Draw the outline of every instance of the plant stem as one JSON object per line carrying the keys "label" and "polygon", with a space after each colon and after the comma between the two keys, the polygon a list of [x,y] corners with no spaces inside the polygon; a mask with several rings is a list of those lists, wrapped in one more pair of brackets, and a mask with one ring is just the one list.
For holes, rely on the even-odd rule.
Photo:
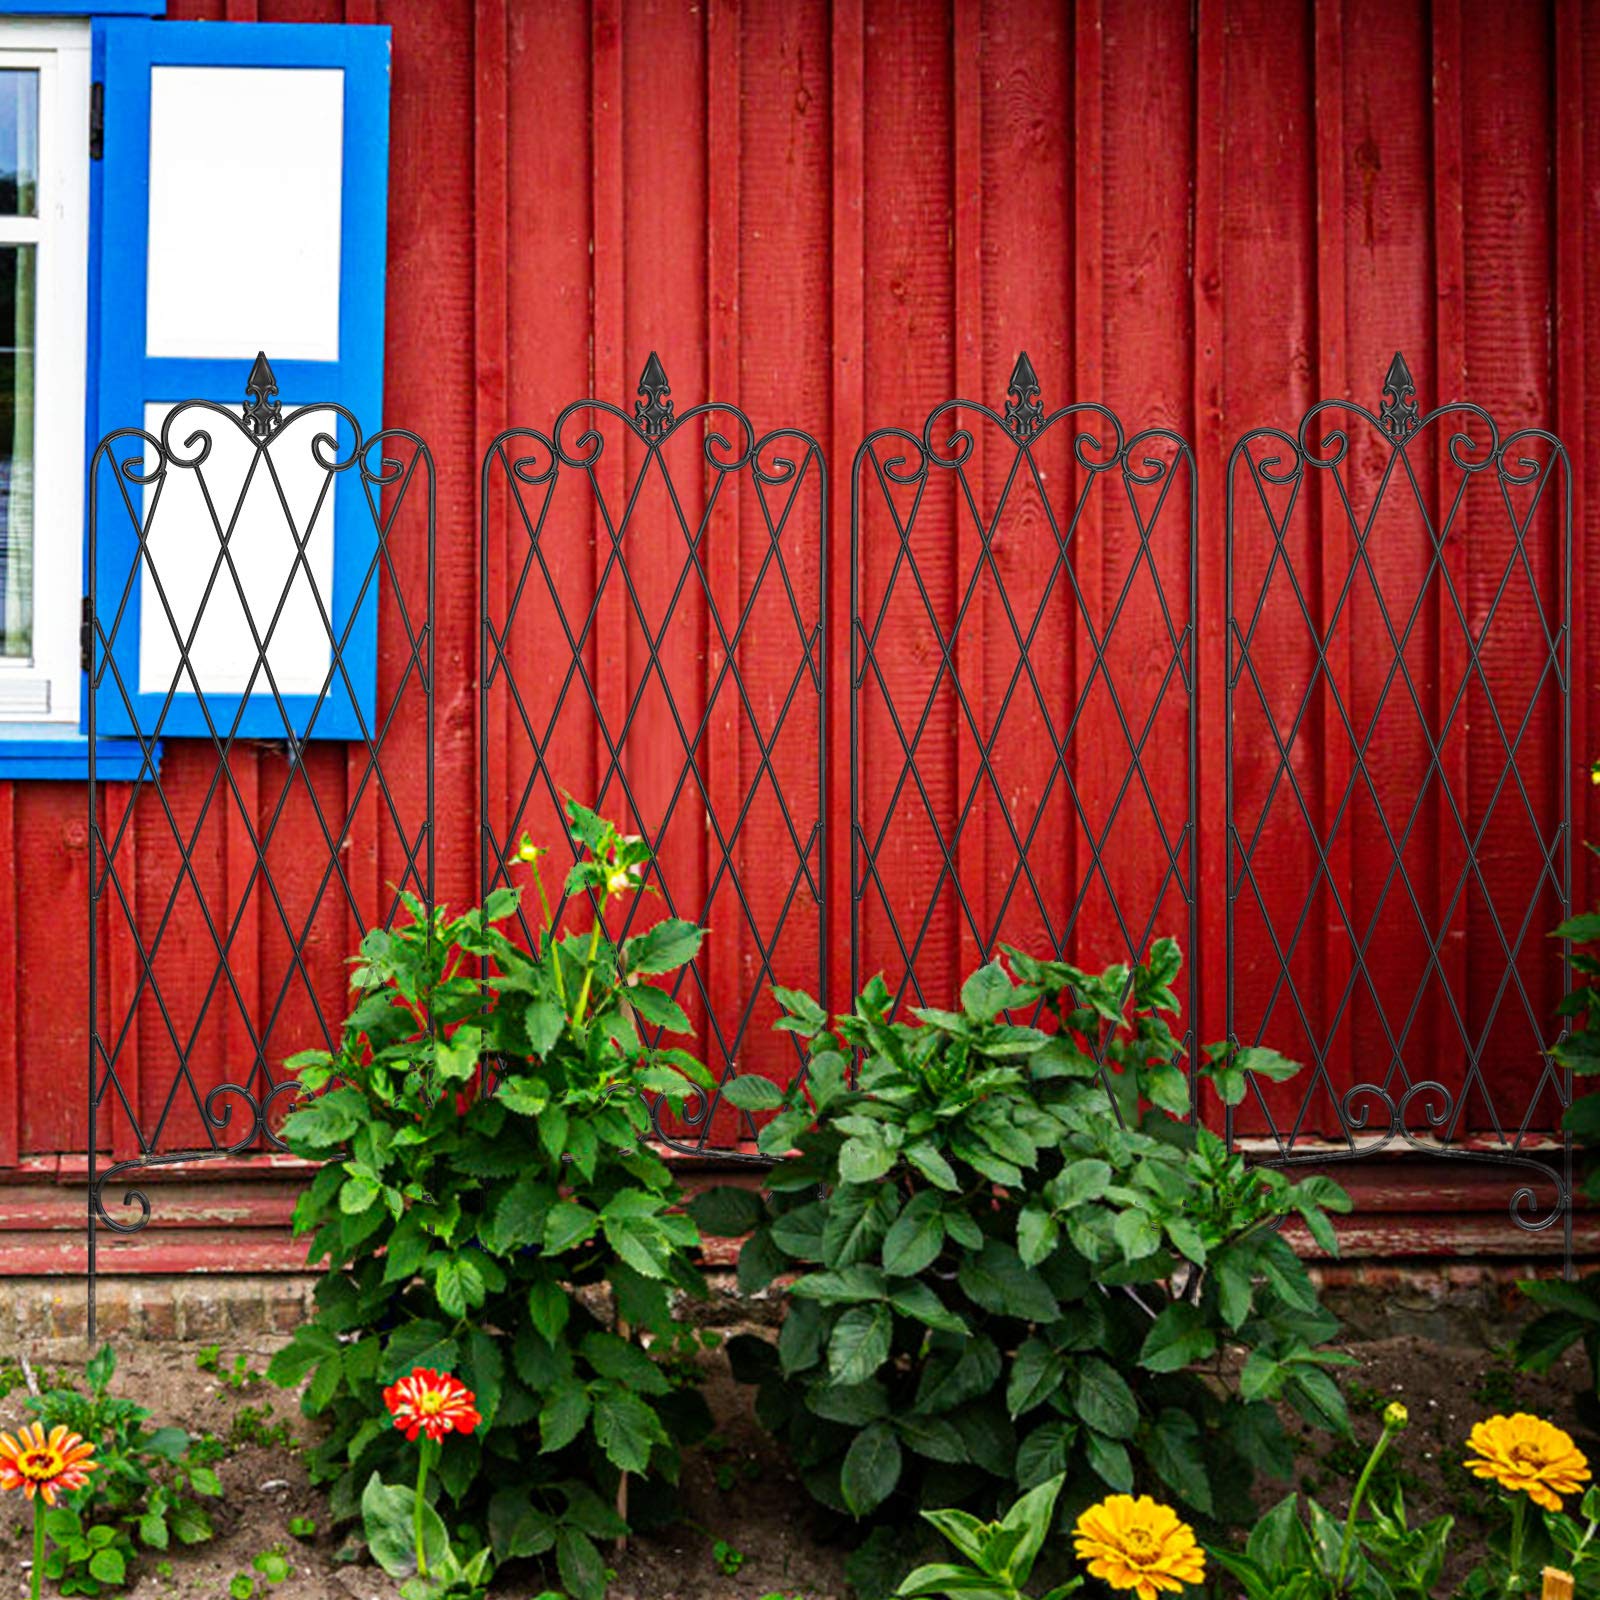
{"label": "plant stem", "polygon": [[427,1569],[423,1531],[423,1510],[425,1503],[425,1491],[431,1447],[431,1441],[424,1437],[419,1452],[419,1464],[413,1515],[413,1527],[417,1561],[418,1576],[427,1577]]}
{"label": "plant stem", "polygon": [[1512,1516],[1509,1553],[1509,1567],[1505,1594],[1512,1596],[1521,1593],[1521,1567],[1524,1536],[1524,1501],[1520,1493],[1512,1500],[1511,1509]]}
{"label": "plant stem", "polygon": [[585,963],[583,979],[575,1005],[572,1020],[574,1026],[581,1025],[585,1013],[597,956],[605,908],[610,898],[609,891],[602,894],[596,913],[588,952]]}
{"label": "plant stem", "polygon": [[31,1575],[31,1600],[41,1600],[45,1546],[45,1506],[42,1496],[35,1496],[34,1503],[34,1545]]}
{"label": "plant stem", "polygon": [[1386,1424],[1372,1450],[1355,1486],[1344,1526],[1339,1559],[1335,1577],[1334,1592],[1336,1596],[1342,1593],[1345,1575],[1355,1539],[1354,1529],[1360,1504],[1376,1467],[1386,1451],[1394,1431]]}
{"label": "plant stem", "polygon": [[559,949],[550,905],[539,868],[537,858],[531,864],[532,875],[542,912],[544,926],[550,942],[549,949],[558,998],[564,1011],[566,1006],[566,995]]}

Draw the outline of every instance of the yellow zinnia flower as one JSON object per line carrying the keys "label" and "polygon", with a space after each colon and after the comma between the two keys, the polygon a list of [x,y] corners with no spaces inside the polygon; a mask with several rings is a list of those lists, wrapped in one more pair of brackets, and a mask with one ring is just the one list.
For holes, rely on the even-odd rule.
{"label": "yellow zinnia flower", "polygon": [[1201,1583],[1205,1574],[1204,1553],[1194,1539],[1193,1531],[1170,1507],[1158,1503],[1150,1497],[1115,1494],[1085,1510],[1074,1529],[1076,1557],[1087,1563],[1089,1573],[1117,1590],[1135,1590],[1140,1600],[1156,1600],[1160,1591],[1179,1592],[1188,1584]]}
{"label": "yellow zinnia flower", "polygon": [[1469,1436],[1466,1468],[1477,1477],[1492,1480],[1511,1493],[1522,1492],[1546,1511],[1559,1512],[1562,1507],[1561,1495],[1576,1493],[1591,1475],[1587,1460],[1565,1431],[1538,1417],[1520,1412],[1510,1416],[1497,1416],[1475,1424]]}

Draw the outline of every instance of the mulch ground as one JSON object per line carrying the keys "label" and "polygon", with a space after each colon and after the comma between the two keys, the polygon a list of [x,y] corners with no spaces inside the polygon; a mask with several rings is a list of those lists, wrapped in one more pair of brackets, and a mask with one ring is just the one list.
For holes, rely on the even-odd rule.
{"label": "mulch ground", "polygon": [[[226,1376],[238,1354],[261,1373],[277,1341],[266,1337],[221,1351],[220,1373],[199,1370],[197,1344],[128,1342],[121,1347],[114,1392],[135,1397],[165,1422],[230,1443],[217,1469],[226,1493],[215,1509],[219,1537],[204,1546],[170,1552],[168,1572],[145,1556],[130,1592],[138,1596],[217,1600],[263,1550],[282,1549],[291,1563],[291,1576],[274,1587],[257,1580],[257,1595],[275,1600],[393,1600],[397,1589],[377,1568],[349,1559],[341,1534],[329,1528],[322,1498],[309,1484],[298,1446],[312,1433],[295,1400],[258,1377],[236,1388]],[[636,1536],[615,1558],[614,1600],[758,1600],[771,1595],[829,1600],[845,1595],[844,1550],[818,1541],[807,1497],[751,1414],[748,1392],[732,1382],[720,1353],[708,1357],[709,1396],[718,1427],[710,1447],[691,1453],[681,1489],[682,1521],[670,1530]],[[1411,1337],[1350,1345],[1362,1363],[1344,1381],[1362,1441],[1376,1436],[1378,1412],[1393,1397],[1407,1402],[1413,1423],[1394,1448],[1379,1487],[1401,1486],[1414,1523],[1444,1512],[1457,1516],[1460,1531],[1451,1576],[1463,1577],[1483,1550],[1482,1496],[1457,1463],[1471,1422],[1495,1411],[1530,1410],[1572,1427],[1571,1397],[1582,1381],[1581,1364],[1570,1361],[1546,1379],[1514,1373],[1501,1354],[1469,1345],[1446,1346]],[[1291,1422],[1298,1435],[1300,1486],[1338,1515],[1366,1449],[1313,1436]],[[0,1503],[0,1595],[24,1594],[31,1538],[20,1500]],[[555,1582],[528,1570],[508,1573],[493,1591],[497,1600],[534,1600]],[[0,1402],[0,1427],[23,1420],[18,1388]],[[289,1533],[291,1518],[314,1519],[317,1535],[301,1541]],[[1287,1485],[1267,1487],[1264,1504],[1287,1492]]]}

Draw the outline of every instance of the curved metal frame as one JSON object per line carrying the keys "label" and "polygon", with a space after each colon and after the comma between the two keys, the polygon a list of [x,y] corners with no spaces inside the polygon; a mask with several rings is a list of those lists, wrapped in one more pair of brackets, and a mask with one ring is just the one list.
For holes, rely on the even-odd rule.
{"label": "curved metal frame", "polygon": [[[1025,677],[1049,729],[1053,758],[1046,790],[1063,782],[1090,857],[1063,927],[1051,930],[1056,958],[1067,959],[1077,921],[1094,878],[1103,885],[1131,961],[1165,930],[1155,924],[1174,884],[1185,907],[1188,1047],[1192,1049],[1198,997],[1196,628],[1198,623],[1197,492],[1193,451],[1179,433],[1157,426],[1128,435],[1116,413],[1098,402],[1076,402],[1046,414],[1036,372],[1024,351],[1013,366],[1003,413],[973,400],[945,400],[928,414],[920,434],[890,425],[870,433],[854,454],[851,509],[851,988],[861,987],[862,903],[873,884],[905,969],[899,988],[923,1003],[915,968],[936,909],[948,893],[983,960],[993,955],[1011,898],[1025,877],[1043,911],[1029,856],[1054,849],[1054,840],[1038,838],[1044,799],[1024,838],[1005,816],[1015,860],[993,928],[984,931],[969,901],[959,858],[963,833],[984,785],[1003,795],[993,748],[1012,699]],[[947,631],[941,627],[911,548],[911,536],[931,469],[954,474],[979,547]],[[1074,569],[1075,535],[1099,481],[1120,481],[1140,544],[1099,631]],[[938,666],[909,738],[877,656],[878,637],[893,589],[903,570],[917,589],[938,649]],[[1142,565],[1148,568],[1171,650],[1144,727],[1130,727],[1107,654]],[[926,911],[908,943],[876,861],[908,781],[919,795],[941,863]],[[1049,518],[1056,551],[1050,574],[1021,625],[992,547],[1014,485],[1025,469]],[[966,619],[987,572],[1019,656],[987,735],[963,685],[956,651]],[[977,770],[953,820],[937,822],[916,761],[921,731],[939,693],[951,689],[977,752]],[[1097,677],[1103,680],[1129,757],[1109,812],[1097,835],[1074,784],[1072,753]],[[1167,863],[1153,904],[1133,924],[1101,857],[1136,779],[1144,791],[1155,825],[1150,841]],[[1062,574],[1070,591],[1073,621],[1088,638],[1090,659],[1061,732],[1046,710],[1055,698],[1041,686],[1030,659],[1034,638]],[[1186,736],[1184,815],[1170,834],[1144,764],[1145,745],[1174,692],[1183,695]],[[893,796],[875,833],[864,813],[862,706],[870,677],[891,719],[899,746]],[[872,618],[862,615],[862,483],[869,465],[899,534],[899,549]],[[986,523],[965,470],[975,443],[970,427],[956,425],[939,445],[940,421],[958,411],[992,424],[1012,463],[993,515]],[[1188,477],[1187,559],[1182,577],[1187,616],[1178,627],[1151,541],[1182,466]],[[1041,439],[1076,416],[1089,419],[1071,443],[1074,456],[1087,475],[1082,493],[1063,524],[1033,455]],[[889,497],[890,484],[916,492],[903,522]],[[1142,514],[1134,488],[1162,486],[1152,509]],[[882,443],[902,444],[910,455],[880,456]],[[1111,431],[1110,446],[1093,430],[1096,418]],[[1198,1085],[1191,1079],[1191,1113]]]}
{"label": "curved metal frame", "polygon": [[[297,976],[329,1041],[343,1018],[324,1018],[305,964],[304,947],[332,882],[338,881],[350,915],[367,931],[343,855],[364,797],[374,787],[387,809],[407,866],[379,924],[391,925],[408,890],[430,909],[434,896],[433,640],[436,495],[433,456],[418,434],[389,428],[363,438],[358,420],[344,406],[312,403],[285,415],[269,363],[259,354],[245,386],[248,399],[238,412],[209,400],[182,401],[168,413],[158,437],[138,427],[116,430],[100,440],[89,467],[88,595],[85,613],[89,839],[88,1324],[94,1338],[97,1233],[137,1234],[152,1217],[148,1194],[130,1186],[121,1201],[137,1215],[121,1220],[105,1208],[106,1186],[150,1168],[240,1155],[259,1142],[285,1150],[269,1121],[274,1107],[297,1083],[274,1077],[265,1046]],[[266,858],[295,782],[299,750],[340,682],[359,719],[366,762],[344,816],[333,829],[309,781],[301,783],[326,847],[326,862],[304,921],[296,928],[274,886]],[[172,472],[195,473],[217,538],[217,552],[189,627],[180,627],[149,548],[163,486]],[[347,621],[337,630],[307,558],[307,546],[336,478],[353,471],[360,477],[374,546]],[[256,660],[228,726],[217,725],[190,657],[207,604],[224,573],[238,595]],[[142,572],[146,572],[177,645],[178,663],[153,727],[138,727],[135,686],[124,681],[112,648]],[[295,547],[287,579],[262,632],[229,544],[250,486],[264,471]],[[259,833],[228,763],[257,682],[263,682],[282,723],[291,769],[266,825]],[[186,1039],[169,1009],[153,967],[186,882],[192,889],[216,957],[200,1008]],[[186,676],[217,760],[192,827],[181,827],[164,792],[157,759],[165,721]],[[178,868],[148,942],[117,866],[140,793],[153,793],[178,848]],[[302,574],[329,642],[329,666],[306,719],[290,715],[268,654],[291,594]],[[382,603],[398,610],[408,648],[390,707],[368,725],[342,654],[363,607]],[[259,1029],[228,965],[249,896],[259,883],[275,909],[290,956],[277,995]],[[231,927],[220,929],[197,877],[193,854],[224,785],[254,857]],[[384,772],[383,746],[412,682],[424,701],[427,747],[424,810],[419,827],[409,834]],[[173,1080],[154,1125],[146,1126],[116,1071],[147,995],[159,1011],[174,1062]],[[127,708],[142,757],[121,819],[102,819],[96,760],[97,695],[109,684]],[[255,1058],[243,1082],[224,1081],[200,1096],[188,1063],[222,985],[228,988]],[[426,498],[426,613],[418,623],[393,565],[389,537],[420,466]],[[99,948],[108,893],[137,949],[139,973],[121,1018],[101,1019]],[[102,475],[114,481],[137,542],[126,580],[102,607],[99,579]],[[326,477],[303,529],[290,507],[272,455],[290,437],[307,435],[306,420],[324,425],[306,438],[311,457]],[[217,427],[226,424],[255,450],[235,498],[220,501],[203,478]],[[98,1114],[108,1094],[123,1108],[140,1154],[100,1167]],[[194,1148],[163,1150],[162,1136],[181,1085],[187,1084],[209,1142]],[[153,491],[143,517],[137,506],[139,490]],[[363,529],[344,527],[338,537],[360,539]],[[354,442],[340,455],[341,426]]]}
{"label": "curved metal frame", "polygon": [[[1253,854],[1284,778],[1295,794],[1317,865],[1288,945],[1281,943],[1259,891],[1254,890],[1274,945],[1277,971],[1267,1017],[1285,992],[1299,1013],[1315,1055],[1312,1082],[1292,1128],[1280,1130],[1258,1089],[1255,1098],[1277,1151],[1270,1164],[1290,1167],[1374,1156],[1397,1142],[1429,1156],[1485,1163],[1530,1173],[1554,1189],[1554,1202],[1542,1209],[1530,1178],[1510,1198],[1510,1217],[1523,1231],[1538,1232],[1562,1223],[1567,1270],[1572,1258],[1572,1141],[1566,1133],[1553,1163],[1526,1151],[1527,1119],[1513,1138],[1501,1129],[1479,1061],[1508,985],[1518,989],[1543,1054],[1566,1032],[1553,1018],[1548,1038],[1538,1031],[1517,965],[1533,911],[1548,882],[1559,897],[1563,917],[1571,915],[1571,681],[1572,496],[1569,458],[1559,438],[1544,429],[1522,428],[1502,438],[1493,418],[1479,405],[1455,401],[1422,414],[1410,370],[1397,352],[1387,372],[1377,413],[1351,400],[1322,400],[1304,414],[1295,433],[1264,426],[1243,434],[1230,453],[1227,482],[1225,680],[1227,1034],[1239,1040],[1235,987],[1235,907],[1254,883]],[[1337,620],[1363,567],[1372,583],[1394,658],[1377,704],[1386,704],[1397,675],[1404,678],[1430,757],[1408,820],[1397,836],[1378,806],[1391,860],[1365,934],[1358,933],[1327,859],[1360,780],[1377,796],[1365,766],[1378,710],[1363,740],[1342,700],[1327,654],[1335,622],[1319,629],[1308,607],[1284,539],[1308,469],[1333,475],[1354,545],[1349,572],[1333,610]],[[1543,860],[1522,925],[1508,944],[1479,862],[1487,821],[1473,834],[1446,776],[1441,750],[1476,678],[1506,754],[1494,800],[1510,778],[1528,797],[1516,760],[1529,720],[1553,678],[1560,705],[1560,798],[1553,845],[1537,840]],[[1487,471],[1498,477],[1514,544],[1505,577],[1520,561],[1538,605],[1547,648],[1526,716],[1509,739],[1479,653],[1507,588],[1503,580],[1476,635],[1443,556],[1468,482]],[[1316,660],[1286,742],[1279,733],[1250,655],[1254,628],[1280,566],[1295,593]],[[1476,878],[1506,955],[1495,1003],[1475,1045],[1440,964],[1440,948],[1469,878]],[[1397,467],[1404,467],[1432,548],[1410,617],[1397,635],[1367,548],[1368,538]],[[1320,1047],[1289,967],[1319,887],[1325,881],[1333,894],[1351,959],[1351,974]],[[1428,924],[1402,856],[1435,772],[1467,856],[1441,928]],[[1397,880],[1416,908],[1429,955],[1398,1036],[1367,971],[1366,951]],[[1468,664],[1436,734],[1425,713],[1403,653],[1436,575],[1459,628]],[[1291,747],[1317,694],[1329,695],[1348,743],[1351,777],[1323,837],[1290,766]],[[1247,675],[1253,681],[1276,746],[1271,783],[1251,838],[1246,840],[1235,809],[1235,696]],[[1435,1077],[1411,1080],[1404,1048],[1434,974],[1443,983],[1468,1068],[1459,1100]],[[1393,1057],[1383,1082],[1357,1082],[1340,1096],[1326,1077],[1324,1057],[1336,1042],[1358,982],[1364,979]],[[1250,470],[1276,545],[1250,616],[1238,612],[1235,595],[1236,495],[1241,460]],[[1460,427],[1448,439],[1448,455],[1463,474],[1459,491],[1434,528],[1408,451],[1433,425],[1453,416],[1487,433],[1484,445]],[[1390,454],[1362,526],[1338,469],[1351,447],[1347,424],[1315,437],[1313,423],[1333,410],[1364,423],[1387,445]],[[1544,492],[1560,467],[1560,614],[1553,627],[1531,568],[1525,541]],[[1296,1151],[1312,1096],[1324,1079],[1337,1115],[1343,1148]],[[1476,1081],[1495,1120],[1500,1149],[1458,1148],[1465,1094]],[[1555,1070],[1547,1055],[1529,1109],[1554,1079],[1562,1106],[1572,1103],[1572,1073]],[[1533,501],[1520,523],[1507,493],[1511,485],[1534,486]],[[1265,485],[1291,490],[1281,521],[1267,505]],[[1562,993],[1571,992],[1570,944],[1562,943]],[[1287,453],[1256,458],[1249,447],[1262,440]],[[1420,1112],[1432,1137],[1410,1126],[1412,1112]],[[1547,461],[1523,452],[1546,446]]]}
{"label": "curved metal frame", "polygon": [[[591,714],[603,745],[603,775],[588,803],[603,810],[614,787],[630,813],[640,818],[624,752],[652,679],[662,691],[683,758],[655,838],[639,823],[653,849],[690,793],[705,809],[710,867],[705,905],[680,906],[657,859],[649,874],[669,913],[704,924],[723,885],[735,896],[758,957],[729,1027],[715,1011],[700,957],[679,972],[670,990],[676,998],[689,986],[703,1001],[719,1089],[694,1099],[672,1120],[659,1096],[651,1102],[652,1125],[664,1146],[683,1152],[762,1161],[744,1148],[711,1142],[722,1084],[739,1072],[739,1057],[762,985],[779,981],[772,958],[798,895],[809,894],[818,911],[816,991],[826,1006],[829,925],[826,893],[828,478],[820,443],[798,428],[778,427],[760,436],[745,412],[732,404],[710,401],[677,413],[662,363],[652,351],[641,376],[633,414],[604,399],[581,399],[562,409],[550,432],[511,427],[492,440],[482,460],[480,490],[479,810],[481,894],[506,884],[527,808],[540,785],[557,816],[560,784],[545,758],[569,703]],[[748,475],[766,526],[767,546],[735,616],[724,616],[706,560],[704,538],[724,484]],[[625,544],[639,496],[650,472],[660,472],[683,543],[683,559],[659,625],[652,627],[635,585]],[[782,583],[796,631],[794,668],[769,732],[764,735],[739,666],[757,599],[771,583]],[[783,816],[788,846],[780,855],[791,874],[777,923],[764,938],[733,857],[764,775]],[[553,494],[563,469],[586,476],[590,517],[582,535],[604,555],[584,616],[573,618],[561,600],[544,548],[563,534],[549,523]],[[537,731],[517,684],[513,632],[519,608],[535,579],[562,629],[554,648],[567,667],[547,725]],[[612,728],[584,657],[595,640],[603,597],[612,583],[620,583],[647,652],[643,670],[627,688],[621,726]],[[686,597],[701,599],[721,665],[708,664],[703,707],[694,726],[687,726],[659,652]],[[735,817],[721,816],[701,765],[719,693],[730,680],[739,706],[736,721],[760,749],[754,774],[741,782]],[[501,839],[490,819],[491,693],[502,683],[534,759],[527,782],[511,808],[508,835]],[[797,815],[772,763],[773,750],[801,693],[817,705],[815,803],[811,816]],[[783,541],[805,476],[813,471],[819,481],[816,541],[818,573],[814,621],[798,596]],[[493,494],[497,485],[508,492],[528,547],[520,563],[509,560],[504,615],[497,618],[490,590]],[[698,423],[705,433],[697,459],[709,476],[703,513],[690,519],[662,448]],[[627,476],[620,514],[614,515],[595,473],[608,444],[599,422],[609,417],[644,450],[637,472]],[[759,488],[795,484],[782,515],[774,521]],[[634,897],[615,937],[626,938],[639,910]],[[757,1127],[749,1112],[739,1111],[740,1125],[752,1141]],[[576,419],[587,412],[590,423],[571,438]],[[804,1070],[804,1056],[796,1041],[796,1074]],[[565,907],[564,896],[552,909],[558,925]],[[782,981],[805,983],[804,975],[786,973]],[[759,648],[770,652],[777,642],[764,636]]]}

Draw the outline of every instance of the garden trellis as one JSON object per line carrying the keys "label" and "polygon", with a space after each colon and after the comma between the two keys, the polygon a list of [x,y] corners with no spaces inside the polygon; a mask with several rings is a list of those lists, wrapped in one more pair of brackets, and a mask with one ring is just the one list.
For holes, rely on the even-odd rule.
{"label": "garden trellis", "polygon": [[[770,1027],[772,981],[828,993],[842,939],[851,976],[885,968],[905,999],[935,1005],[964,969],[1011,943],[1088,965],[1132,957],[1158,933],[1186,939],[1190,1032],[1209,964],[1225,964],[1228,1037],[1304,1056],[1309,1088],[1252,1100],[1227,1126],[1276,1161],[1351,1159],[1395,1145],[1503,1165],[1522,1178],[1511,1213],[1528,1228],[1570,1225],[1570,1153],[1557,1130],[1571,1081],[1549,1063],[1566,953],[1545,938],[1571,904],[1570,490],[1561,443],[1540,429],[1507,433],[1464,402],[1423,414],[1398,356],[1378,411],[1336,400],[1239,440],[1230,470],[1222,748],[1204,749],[1197,709],[1218,664],[1204,661],[1193,453],[1180,435],[1082,400],[1048,412],[1026,355],[999,406],[953,399],[913,426],[874,429],[855,455],[848,536],[831,513],[825,453],[807,431],[714,403],[676,408],[664,365],[652,354],[632,406],[579,399],[548,426],[500,434],[480,461],[481,652],[475,681],[434,670],[435,487],[427,444],[400,428],[367,437],[339,407],[281,405],[265,359],[252,371],[243,410],[201,400],[174,407],[159,430],[119,430],[100,443],[91,474],[85,665],[90,677],[89,1268],[92,1300],[98,1234],[138,1232],[151,1216],[140,1171],[270,1148],[293,1081],[286,1058],[334,1042],[345,1005],[345,953],[367,932],[432,907],[440,806],[432,781],[437,708],[476,694],[481,793],[471,798],[483,893],[513,878],[521,835],[551,846],[563,791],[614,812],[654,848],[661,904],[722,933],[681,977],[678,994],[719,1083],[742,1071],[791,1080],[801,1059]],[[750,1117],[711,1096],[676,1120],[655,1108],[663,1141],[699,1154],[749,1156]],[[1198,839],[1209,826],[1226,839],[1227,948],[1200,948]],[[93,734],[108,716],[138,739],[143,768],[133,784],[97,783]],[[335,505],[358,577],[329,606],[319,590],[316,532]],[[225,690],[201,683],[206,621],[227,611],[236,632]],[[1372,952],[1399,909],[1415,930],[1419,965],[1375,970]],[[1487,795],[1464,793],[1465,739],[1498,741],[1500,778]],[[285,617],[316,668],[311,690],[282,692]],[[277,524],[273,595],[233,536],[259,540],[261,516]],[[1532,831],[1534,881],[1514,882],[1507,829]],[[1377,655],[1381,693],[1363,704],[1344,670]],[[829,567],[849,562],[850,614],[829,615]],[[200,550],[203,579],[174,601],[171,564]],[[136,617],[171,631],[167,656],[140,655]],[[172,739],[167,716],[175,703],[199,714],[204,736]],[[1225,806],[1202,814],[1206,764],[1226,769]],[[1462,948],[1466,919],[1488,919],[1492,956]],[[232,758],[248,739],[270,751],[242,782]],[[1375,1036],[1384,1042],[1382,1073],[1351,1073]],[[174,502],[202,520],[169,544]],[[840,627],[849,671],[829,673]]]}

